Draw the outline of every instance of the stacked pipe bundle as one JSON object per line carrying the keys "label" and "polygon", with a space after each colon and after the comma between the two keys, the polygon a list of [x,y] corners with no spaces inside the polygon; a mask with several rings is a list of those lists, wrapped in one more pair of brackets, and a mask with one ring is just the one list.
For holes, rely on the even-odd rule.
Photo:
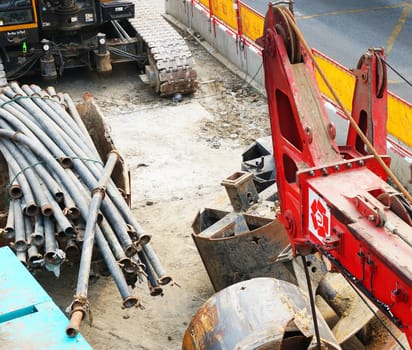
{"label": "stacked pipe bundle", "polygon": [[150,242],[150,236],[145,234],[110,176],[119,156],[116,151],[110,152],[105,166],[69,94],[57,94],[52,87],[46,91],[35,85],[21,85],[12,83],[0,93],[0,151],[7,163],[10,182],[8,188],[9,200],[7,223],[4,231],[7,238],[11,240],[16,254],[24,264],[33,269],[45,266],[58,274],[60,264],[66,260],[78,260],[81,253],[77,290],[72,304],[71,322],[66,331],[69,336],[77,335],[81,320],[87,315],[88,304],[87,293],[93,246],[95,241],[99,255],[103,259],[119,290],[125,307],[132,307],[140,301],[132,295],[130,287],[146,276],[152,296],[162,293],[161,286],[172,281],[164,270]]}

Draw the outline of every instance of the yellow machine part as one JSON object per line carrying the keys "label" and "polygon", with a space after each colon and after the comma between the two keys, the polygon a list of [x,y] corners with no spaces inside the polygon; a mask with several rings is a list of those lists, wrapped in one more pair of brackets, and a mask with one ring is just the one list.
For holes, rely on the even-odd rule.
{"label": "yellow machine part", "polygon": [[38,26],[38,20],[36,8],[36,0],[31,0],[31,6],[33,13],[33,22],[27,23],[18,24],[6,26],[3,26],[1,22],[1,17],[0,20],[0,32],[4,32],[11,31],[29,29],[37,28]]}

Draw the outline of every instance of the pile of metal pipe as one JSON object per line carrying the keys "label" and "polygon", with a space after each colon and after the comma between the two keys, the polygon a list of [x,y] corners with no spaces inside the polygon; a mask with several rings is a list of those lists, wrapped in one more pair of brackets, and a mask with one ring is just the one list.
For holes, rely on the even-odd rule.
{"label": "pile of metal pipe", "polygon": [[136,283],[146,277],[151,295],[162,294],[162,286],[172,281],[165,271],[150,242],[150,236],[145,233],[133,215],[122,194],[110,177],[111,172],[119,156],[115,151],[110,153],[105,166],[69,94],[57,94],[52,87],[46,91],[35,85],[28,86],[12,83],[0,92],[0,150],[7,164],[10,179],[7,190],[9,198],[7,223],[3,231],[20,260],[30,269],[47,268],[59,276],[60,266],[65,261],[81,262],[77,289],[72,306],[72,321],[65,332],[70,336],[75,336],[79,330],[80,321],[87,315],[88,303],[87,297],[88,279],[91,267],[92,255],[97,255],[104,261],[118,288],[125,307],[132,307],[140,302],[131,292]]}

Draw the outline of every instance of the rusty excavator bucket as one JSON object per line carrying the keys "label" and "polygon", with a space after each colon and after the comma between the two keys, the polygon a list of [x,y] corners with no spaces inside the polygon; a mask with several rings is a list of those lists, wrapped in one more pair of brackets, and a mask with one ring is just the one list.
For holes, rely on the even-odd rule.
{"label": "rusty excavator bucket", "polygon": [[[271,278],[256,278],[246,281],[240,282],[222,290],[214,295],[204,304],[191,321],[184,336],[182,350],[206,349],[211,350],[229,350],[233,349],[244,350],[291,350],[318,349],[315,339],[309,301],[299,290],[297,286],[287,282]],[[319,331],[322,343],[322,349],[333,350],[341,349],[325,321],[319,314]]]}
{"label": "rusty excavator bucket", "polygon": [[[277,283],[287,291],[287,304],[296,306],[295,301],[307,298],[307,284],[302,263],[292,256],[287,234],[283,225],[275,219],[273,211],[265,216],[255,216],[256,207],[264,207],[254,186],[252,173],[239,171],[222,181],[233,208],[232,212],[208,208],[199,211],[192,225],[193,232],[192,236],[216,293],[196,314],[186,332],[182,349],[232,349],[233,343],[227,339],[236,338],[245,349],[273,349],[304,349],[310,349],[308,339],[301,335],[291,337],[289,332],[295,332],[278,324],[278,318],[281,313],[276,306],[277,312],[272,314],[271,306],[286,299],[271,294],[265,295],[269,290],[261,286],[270,283]],[[312,290],[316,292],[320,311],[319,317],[322,323],[333,336],[327,346],[332,350],[336,344],[344,344],[344,350],[364,350],[370,330],[368,324],[373,317],[372,313],[359,297],[353,292],[346,281],[333,273],[328,273],[326,265],[318,255],[308,255],[306,259],[312,286]],[[250,334],[242,328],[230,329],[222,324],[238,322],[238,310],[246,308],[250,314],[244,315],[245,319],[254,318],[252,305],[249,310],[247,304],[255,305],[263,297],[268,308],[258,312],[265,314],[258,318]],[[273,317],[273,322],[278,326],[271,337],[260,329],[265,326],[259,323],[266,317]],[[242,287],[244,281],[249,281],[247,286],[251,296],[248,301]],[[260,193],[263,198],[266,192],[276,191],[275,185]],[[213,345],[214,336],[223,338],[217,345]],[[265,281],[259,277],[272,277],[272,282]],[[255,347],[260,338],[262,348]],[[248,334],[242,338],[242,332]]]}

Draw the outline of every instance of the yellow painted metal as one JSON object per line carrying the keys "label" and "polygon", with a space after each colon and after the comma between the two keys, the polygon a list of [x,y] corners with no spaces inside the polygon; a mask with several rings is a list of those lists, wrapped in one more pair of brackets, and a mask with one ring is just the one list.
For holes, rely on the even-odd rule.
{"label": "yellow painted metal", "polygon": [[412,105],[401,99],[394,94],[390,93],[388,97],[388,114],[387,129],[388,133],[392,135],[401,141],[408,146],[412,148]]}
{"label": "yellow painted metal", "polygon": [[21,30],[37,28],[38,26],[37,14],[36,9],[35,0],[31,0],[31,6],[33,13],[33,20],[32,22],[19,24],[4,26],[0,26],[0,32],[14,31]]}
{"label": "yellow painted metal", "polygon": [[209,8],[209,0],[199,0],[199,4],[200,3],[207,8]]}
{"label": "yellow painted metal", "polygon": [[254,41],[263,36],[264,20],[262,16],[251,9],[247,6],[241,3],[240,6],[240,11],[242,26],[243,34],[248,38]]}
{"label": "yellow painted metal", "polygon": [[[355,83],[355,77],[349,70],[318,51],[314,49],[314,55],[318,63],[348,111],[352,110],[352,102]],[[388,99],[388,116],[387,127],[388,133],[406,145],[412,148],[412,139],[411,135],[412,121],[412,105],[389,92]],[[264,20],[263,16],[255,12],[246,5],[240,2],[240,12],[243,34],[249,39],[254,41],[263,35]],[[234,9],[232,0],[210,0],[212,4],[212,13],[217,17],[235,30],[237,30],[236,13]],[[332,96],[326,85],[318,73],[316,73],[316,77],[321,93],[329,98],[333,100]],[[197,0],[208,8],[209,0]]]}
{"label": "yellow painted metal", "polygon": [[236,12],[234,8],[234,4],[233,0],[212,0],[211,2],[212,12],[216,17],[224,22],[229,26],[234,29],[237,30],[237,19]]}

